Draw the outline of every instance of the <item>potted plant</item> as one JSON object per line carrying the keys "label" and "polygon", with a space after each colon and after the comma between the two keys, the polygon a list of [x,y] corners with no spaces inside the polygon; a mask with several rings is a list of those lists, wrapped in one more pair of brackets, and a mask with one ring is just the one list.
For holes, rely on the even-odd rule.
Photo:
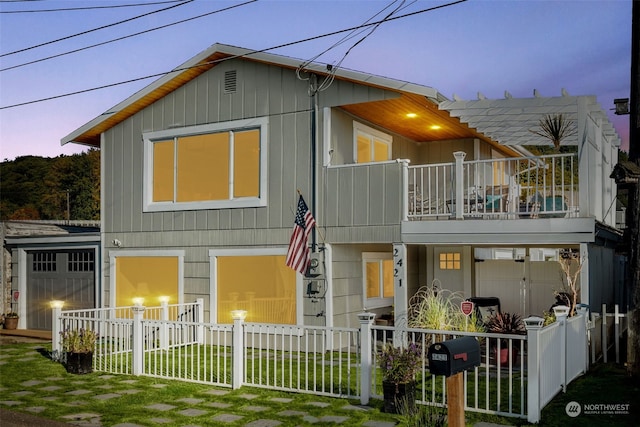
{"label": "potted plant", "polygon": [[384,411],[390,413],[399,414],[404,410],[410,413],[415,412],[416,392],[416,383],[415,378],[421,366],[421,353],[415,343],[410,343],[407,348],[395,347],[390,344],[385,344],[379,353],[378,358],[378,364],[382,371],[383,381]]}
{"label": "potted plant", "polygon": [[79,374],[92,373],[92,368],[93,354],[98,336],[96,332],[89,329],[79,328],[81,329],[68,329],[60,333],[61,334],[63,351],[65,354],[65,365],[67,372]]}
{"label": "potted plant", "polygon": [[11,311],[3,315],[3,325],[4,329],[11,330],[13,330],[17,328],[18,321],[19,319],[19,315],[15,312]]}
{"label": "potted plant", "polygon": [[[499,312],[489,318],[485,325],[487,332],[492,333],[515,335],[526,335],[526,329],[522,317],[518,314],[506,312]],[[514,347],[510,349],[508,344],[509,340],[505,338],[500,340],[500,354],[497,353],[498,347],[497,345],[493,348],[496,353],[496,358],[499,362],[501,366],[508,364],[509,358],[509,351],[512,352],[514,363],[517,359],[518,355],[518,348]]]}

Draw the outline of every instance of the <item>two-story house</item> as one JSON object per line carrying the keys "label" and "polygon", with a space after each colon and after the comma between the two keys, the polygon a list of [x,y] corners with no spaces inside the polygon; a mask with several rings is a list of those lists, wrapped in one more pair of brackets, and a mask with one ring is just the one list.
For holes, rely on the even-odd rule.
{"label": "two-story house", "polygon": [[[598,305],[620,297],[622,278],[617,268],[622,261],[613,251],[620,234],[615,228],[615,185],[609,177],[616,160],[619,138],[593,96],[518,99],[451,101],[432,88],[364,73],[311,64],[300,69],[301,60],[217,43],[62,139],[62,143],[79,143],[100,148],[102,165],[101,230],[104,259],[101,299],[106,306],[130,305],[133,297],[145,297],[145,305],[156,305],[162,295],[174,303],[204,298],[209,321],[231,322],[230,309],[248,309],[247,321],[318,325],[355,326],[357,313],[367,310],[383,313],[394,309],[397,321],[403,322],[409,298],[421,286],[433,284],[469,296],[499,296],[503,310],[539,315],[554,302],[553,292],[563,287],[558,257],[571,250],[585,263],[580,275],[582,302]],[[318,224],[311,238],[315,270],[307,278],[284,265],[299,194],[303,195]],[[532,131],[546,115],[562,114],[574,123],[577,132],[561,144],[575,150],[534,157],[523,145],[552,145]]]}

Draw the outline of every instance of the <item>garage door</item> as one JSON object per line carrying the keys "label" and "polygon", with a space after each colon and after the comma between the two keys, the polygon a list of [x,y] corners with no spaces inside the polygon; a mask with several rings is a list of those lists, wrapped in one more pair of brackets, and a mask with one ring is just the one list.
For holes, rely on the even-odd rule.
{"label": "garage door", "polygon": [[82,309],[95,307],[95,249],[79,249],[77,250],[54,250],[32,251],[27,253],[27,304],[26,309],[28,329],[51,329],[51,310],[49,304],[50,300],[63,300],[65,304],[64,309]]}

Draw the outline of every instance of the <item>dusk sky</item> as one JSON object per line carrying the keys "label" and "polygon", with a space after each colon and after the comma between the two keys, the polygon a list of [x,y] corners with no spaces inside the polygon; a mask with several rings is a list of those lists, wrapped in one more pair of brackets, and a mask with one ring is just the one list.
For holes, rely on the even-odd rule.
{"label": "dusk sky", "polygon": [[[217,42],[257,50],[292,44],[266,52],[308,60],[316,57],[347,35],[320,36],[364,24],[372,18],[376,22],[400,6],[394,16],[409,14],[449,3],[445,1],[348,0],[344,1],[303,0],[213,1],[109,0],[63,1],[0,1],[0,160],[29,155],[52,157],[85,151],[87,147],[71,144],[61,147],[60,139],[158,78],[119,83],[167,72]],[[630,97],[631,0],[470,0],[384,23],[349,52],[341,67],[433,87],[451,99],[454,93],[464,99],[476,99],[479,92],[492,99],[504,97],[505,89],[515,97],[532,97],[535,88],[544,96],[560,96],[563,87],[572,95],[594,95],[612,121],[626,148],[629,142],[629,116],[615,116],[613,99]],[[317,58],[316,62],[336,64],[368,31],[355,36]],[[140,35],[127,36],[232,6],[237,7]],[[104,42],[110,43],[42,61],[38,60]],[[109,25],[172,6],[178,6],[118,25]],[[61,96],[108,85],[114,86],[70,96]],[[36,12],[47,9],[68,9],[81,7],[94,9]],[[86,32],[109,24],[104,30]],[[314,41],[294,43],[315,36]],[[34,11],[29,13],[8,13],[14,11]],[[113,7],[138,4],[143,6]]]}

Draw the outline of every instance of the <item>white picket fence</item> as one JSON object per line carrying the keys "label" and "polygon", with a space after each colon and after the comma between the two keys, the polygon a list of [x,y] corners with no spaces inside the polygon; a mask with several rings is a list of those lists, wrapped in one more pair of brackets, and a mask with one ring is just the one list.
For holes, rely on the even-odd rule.
{"label": "white picket fence", "polygon": [[[358,399],[365,405],[372,398],[382,399],[381,371],[377,366],[378,351],[387,341],[397,346],[413,342],[421,350],[422,368],[418,376],[418,404],[446,406],[446,382],[444,376],[431,375],[428,368],[427,351],[431,343],[466,336],[476,337],[481,344],[481,365],[464,373],[465,410],[523,418],[537,423],[542,408],[574,379],[588,369],[587,322],[585,312],[569,319],[559,316],[557,322],[543,329],[541,318],[527,318],[527,336],[398,328],[374,325],[372,313],[361,313],[359,328],[341,328],[247,323],[237,318],[233,324],[214,324],[202,322],[202,300],[196,303],[148,308],[137,306],[109,309],[66,311],[53,309],[53,354],[61,355],[62,347],[57,334],[67,329],[82,328],[96,330],[100,335],[94,354],[94,369],[108,373],[142,375],[236,388],[246,385],[288,391]],[[501,347],[508,348],[508,362],[501,363],[498,357]]]}
{"label": "white picket fence", "polygon": [[589,331],[591,354],[591,363],[595,363],[601,360],[605,363],[609,363],[609,352],[613,350],[615,354],[615,363],[620,363],[621,358],[620,342],[624,335],[628,330],[630,313],[621,313],[618,304],[614,305],[613,312],[609,313],[607,310],[607,305],[603,303],[601,313],[596,313],[592,312],[589,327]]}

